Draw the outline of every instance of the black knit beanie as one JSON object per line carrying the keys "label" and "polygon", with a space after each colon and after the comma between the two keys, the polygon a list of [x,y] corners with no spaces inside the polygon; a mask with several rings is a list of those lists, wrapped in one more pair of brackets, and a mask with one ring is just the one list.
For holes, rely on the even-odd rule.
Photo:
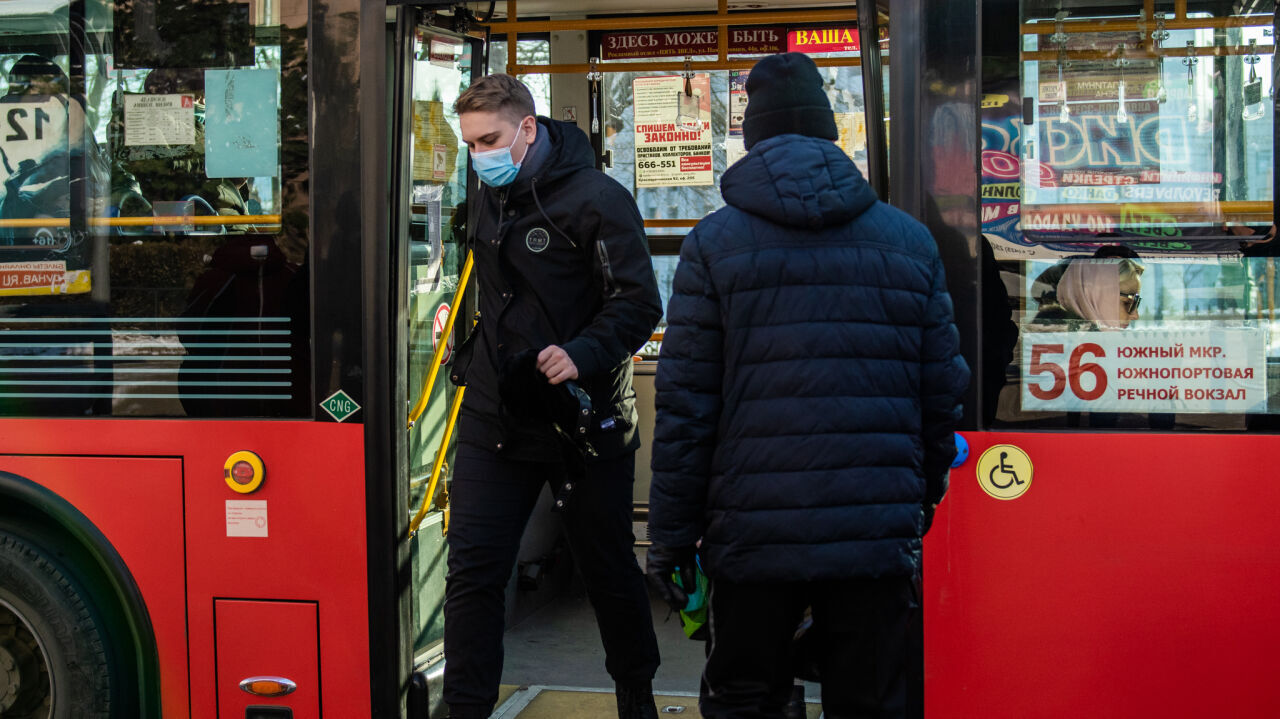
{"label": "black knit beanie", "polygon": [[838,133],[830,103],[823,88],[823,81],[813,60],[803,53],[790,52],[766,57],[757,62],[748,75],[746,86],[748,101],[744,114],[743,127],[745,146],[748,150],[758,142],[780,134],[799,134],[836,141]]}

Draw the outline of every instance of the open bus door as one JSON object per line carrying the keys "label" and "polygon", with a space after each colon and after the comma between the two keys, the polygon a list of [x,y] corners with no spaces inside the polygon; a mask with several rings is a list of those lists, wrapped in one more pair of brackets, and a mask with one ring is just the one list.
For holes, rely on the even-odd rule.
{"label": "open bus door", "polygon": [[[474,76],[504,71],[530,84],[540,114],[577,123],[597,148],[598,167],[633,193],[643,216],[665,305],[683,237],[701,217],[722,206],[718,177],[741,156],[741,114],[745,75],[762,55],[796,49],[809,51],[822,69],[842,130],[840,142],[883,198],[889,195],[886,86],[889,7],[858,14],[852,4],[816,8],[806,2],[774,2],[763,12],[734,12],[721,0],[704,15],[661,15],[690,9],[684,4],[655,7],[646,15],[616,15],[622,8],[610,3],[550,2],[529,6],[539,19],[521,18],[514,2],[499,3],[478,16],[464,7],[401,7],[396,11],[392,58],[391,111],[393,282],[399,315],[396,367],[403,370],[392,406],[411,405],[409,437],[396,461],[407,484],[414,534],[407,549],[412,591],[409,627],[416,669],[426,675],[433,717],[444,712],[438,697],[443,656],[442,615],[450,449],[449,423],[458,395],[444,376],[432,380],[432,358],[447,363],[451,347],[442,334],[454,314],[457,343],[471,325],[470,303],[450,299],[465,279],[464,198],[472,183],[452,103]],[[568,552],[559,551],[558,522],[550,512],[534,509],[507,597],[506,667],[496,717],[599,716],[612,713],[612,681],[607,676],[590,606],[574,584]],[[638,130],[636,88],[663,83],[690,87],[700,97],[705,151],[704,170],[683,178],[662,178],[641,154],[655,150]],[[703,647],[687,638],[662,604],[653,604],[663,661],[654,685],[663,712],[695,714]],[[647,447],[653,430],[653,380],[662,328],[638,354],[635,377],[643,442]],[[643,561],[649,473],[647,448],[638,454],[634,497],[637,551]],[[618,51],[627,45],[670,44],[664,52]],[[410,690],[411,715],[421,700]],[[817,717],[820,708],[811,700],[807,713]]]}
{"label": "open bus door", "polygon": [[391,273],[395,376],[392,427],[396,437],[396,478],[404,501],[400,520],[407,524],[407,556],[400,557],[400,566],[407,569],[410,592],[402,621],[415,672],[409,699],[410,715],[426,710],[427,686],[438,694],[443,663],[443,609],[448,519],[448,481],[456,436],[453,430],[463,392],[449,381],[448,374],[455,350],[470,332],[473,298],[467,294],[469,272],[465,232],[469,183],[473,182],[453,103],[480,73],[483,42],[444,26],[426,7],[403,7],[389,31],[391,90],[388,106],[391,154]]}

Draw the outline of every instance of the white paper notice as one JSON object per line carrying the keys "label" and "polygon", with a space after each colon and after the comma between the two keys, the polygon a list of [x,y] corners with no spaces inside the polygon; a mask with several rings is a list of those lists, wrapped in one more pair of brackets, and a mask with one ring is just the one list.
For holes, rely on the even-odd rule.
{"label": "white paper notice", "polygon": [[226,500],[226,536],[231,537],[268,537],[268,525],[267,502],[263,500]]}
{"label": "white paper notice", "polygon": [[158,146],[195,145],[195,128],[194,99],[192,95],[178,94],[150,95],[126,94],[124,98],[125,146],[153,145]]}

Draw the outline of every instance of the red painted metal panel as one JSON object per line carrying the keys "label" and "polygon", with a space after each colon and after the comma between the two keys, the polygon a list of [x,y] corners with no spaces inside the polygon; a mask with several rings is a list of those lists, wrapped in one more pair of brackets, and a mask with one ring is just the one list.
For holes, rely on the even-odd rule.
{"label": "red painted metal panel", "polygon": [[[1280,527],[1274,512],[1280,504],[1280,484],[1266,478],[1280,450],[1280,436],[1026,433],[964,433],[971,444],[970,460],[952,472],[951,490],[925,543],[926,704],[929,715],[954,719],[998,717],[1266,717],[1280,716],[1280,696],[1273,689],[1280,633],[1274,598],[1280,591]],[[1003,442],[1025,449],[1036,469],[1031,487],[1020,498],[1002,501],[987,495],[978,485],[974,461],[989,447]]]}
{"label": "red painted metal panel", "polygon": [[148,607],[157,642],[161,674],[162,707],[165,717],[179,717],[187,714],[186,619],[183,543],[182,463],[176,459],[147,459],[129,458],[0,456],[0,469],[24,477],[45,486],[77,507],[107,538],[127,565]]}
{"label": "red painted metal panel", "polygon": [[[321,704],[330,716],[359,718],[370,714],[363,427],[320,422],[149,420],[0,420],[0,454],[180,457],[183,472],[181,508],[164,515],[183,524],[186,563],[186,647],[172,636],[158,636],[164,676],[188,675],[190,716],[198,719],[215,717],[214,598],[244,597],[317,603],[321,652],[327,677],[342,677],[323,686]],[[115,546],[138,546],[121,554],[135,575],[148,573],[153,559],[171,549],[150,531],[155,517],[130,488],[71,499],[89,518],[114,517],[102,531]],[[266,479],[260,491],[247,496],[233,492],[222,479],[224,461],[237,450],[253,450],[265,461]],[[263,500],[267,501],[267,537],[228,537],[226,501]],[[165,718],[187,716],[188,698],[167,680],[163,687]],[[158,603],[152,610],[154,624],[168,623],[177,613]],[[167,591],[181,591],[182,573],[166,572],[162,583]],[[72,468],[67,476],[72,487],[87,483],[87,474]]]}
{"label": "red painted metal panel", "polygon": [[[251,705],[284,706],[292,709],[295,719],[318,719],[321,680],[317,642],[317,607],[314,603],[217,600],[215,612],[216,630],[218,714],[220,719],[243,719],[247,707]],[[271,676],[289,679],[297,685],[297,691],[278,698],[268,698],[251,695],[239,688],[240,681],[256,676]]]}

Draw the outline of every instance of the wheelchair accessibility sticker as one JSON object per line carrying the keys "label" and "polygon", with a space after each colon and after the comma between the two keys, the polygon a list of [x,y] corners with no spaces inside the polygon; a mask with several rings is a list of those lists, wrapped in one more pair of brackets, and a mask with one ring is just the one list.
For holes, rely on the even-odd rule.
{"label": "wheelchair accessibility sticker", "polygon": [[1018,498],[1029,489],[1033,474],[1033,466],[1027,454],[1017,447],[1012,445],[1003,444],[990,447],[979,458],[976,471],[979,484],[988,495],[1001,500],[1010,500]]}

